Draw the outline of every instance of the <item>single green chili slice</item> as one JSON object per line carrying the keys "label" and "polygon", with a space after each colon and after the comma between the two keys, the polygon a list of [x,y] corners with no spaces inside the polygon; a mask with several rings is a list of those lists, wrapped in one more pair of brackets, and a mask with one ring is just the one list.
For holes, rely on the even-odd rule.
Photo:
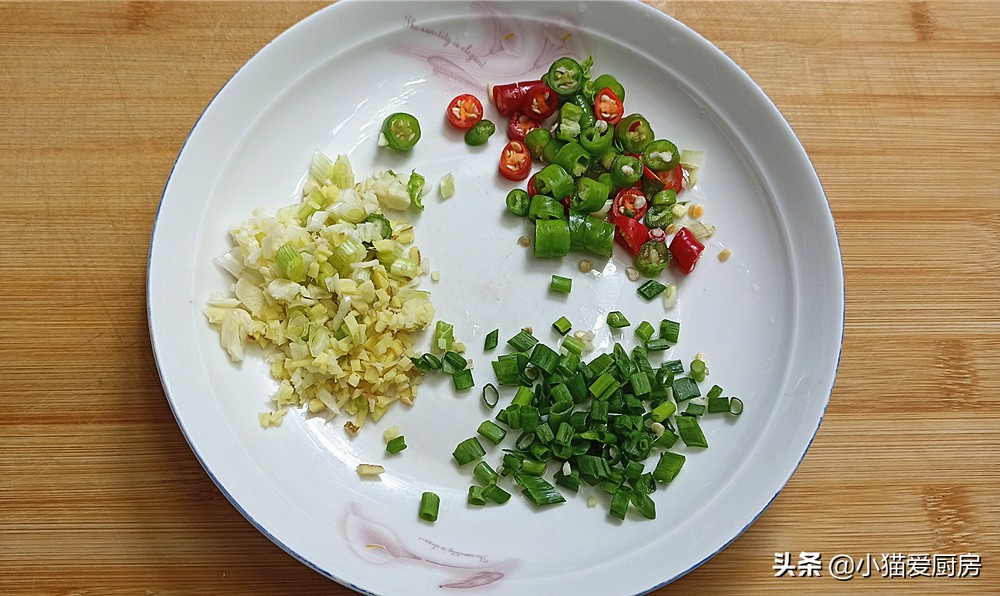
{"label": "single green chili slice", "polygon": [[556,160],[558,153],[567,142],[553,138],[543,148],[540,159],[543,163],[550,164],[556,163]]}
{"label": "single green chili slice", "polygon": [[563,205],[551,197],[541,194],[535,194],[530,200],[528,214],[528,220],[535,222],[540,219],[562,219],[564,214],[564,209]]}
{"label": "single green chili slice", "polygon": [[516,188],[510,191],[506,198],[506,204],[508,211],[517,216],[524,216],[528,215],[530,206],[530,197],[524,189]]}
{"label": "single green chili slice", "polygon": [[495,445],[498,445],[502,442],[506,435],[506,430],[491,421],[487,420],[482,422],[478,428],[477,432]]}
{"label": "single green chili slice", "polygon": [[630,155],[617,155],[614,159],[610,172],[612,181],[618,188],[627,188],[632,186],[642,178],[643,174],[643,167],[640,160]]}
{"label": "single green chili slice", "polygon": [[534,247],[534,256],[541,258],[564,257],[570,252],[570,235],[567,221],[563,219],[536,220]]}
{"label": "single green chili slice", "polygon": [[653,204],[648,208],[644,218],[645,225],[649,228],[657,228],[664,229],[673,223],[673,212],[671,206],[660,204]]}
{"label": "single green chili slice", "polygon": [[566,141],[575,141],[580,135],[582,128],[581,119],[584,113],[582,109],[573,103],[567,102],[560,107],[560,116],[558,130],[556,134],[556,138]]}
{"label": "single green chili slice", "polygon": [[578,179],[570,201],[570,208],[577,211],[588,213],[595,212],[602,209],[610,194],[610,187],[600,181],[584,177]]}
{"label": "single green chili slice", "polygon": [[563,276],[553,275],[551,279],[550,288],[553,292],[565,294],[570,294],[572,287],[572,279]]}
{"label": "single green chili slice", "polygon": [[584,231],[583,236],[584,248],[589,252],[605,258],[609,258],[613,255],[614,243],[615,225],[611,222],[603,219],[588,215],[584,221]]}
{"label": "single green chili slice", "polygon": [[566,102],[577,106],[581,111],[580,123],[581,129],[585,129],[594,126],[597,120],[594,110],[593,102],[589,101],[582,93],[576,93],[568,98]]}
{"label": "single green chili slice", "polygon": [[459,443],[453,453],[453,457],[461,467],[471,462],[479,459],[487,453],[476,437],[472,437]]}
{"label": "single green chili slice", "polygon": [[[412,205],[416,207],[420,210],[424,210],[424,206],[421,199],[426,181],[425,177],[412,170],[407,183],[407,189]],[[383,236],[383,238],[389,238],[390,236]]]}
{"label": "single green chili slice", "polygon": [[652,195],[651,204],[655,206],[663,205],[671,206],[677,203],[677,195],[675,190],[671,189],[663,189]]}
{"label": "single green chili slice", "polygon": [[[637,289],[637,293],[644,299],[647,301],[651,300],[662,293],[666,290],[666,286],[658,281],[650,279],[645,282]],[[650,324],[650,333],[652,333],[652,327]]]}
{"label": "single green chili slice", "polygon": [[577,61],[569,57],[562,57],[553,62],[545,76],[544,80],[559,96],[569,96],[577,92],[581,87],[585,78],[584,68]]}
{"label": "single green chili slice", "polygon": [[549,130],[543,127],[539,127],[531,130],[526,134],[524,142],[532,158],[540,160],[546,146],[552,141],[552,136]]}
{"label": "single green chili slice", "polygon": [[553,328],[562,335],[564,335],[570,331],[572,327],[572,323],[564,316],[563,316],[552,324]]}
{"label": "single green chili slice", "polygon": [[644,117],[638,114],[632,114],[623,118],[615,127],[615,138],[626,153],[639,154],[654,140],[655,136],[649,123]]}
{"label": "single green chili slice", "polygon": [[586,151],[596,158],[605,154],[611,148],[614,141],[614,127],[601,120],[601,123],[592,125],[583,129],[580,134],[579,142]]}
{"label": "single green chili slice", "polygon": [[438,495],[432,492],[425,492],[422,494],[419,511],[419,516],[422,520],[433,523],[433,522],[437,521],[440,503],[440,499]]}
{"label": "single green chili slice", "polygon": [[381,131],[385,138],[388,148],[399,151],[408,151],[412,149],[422,136],[418,120],[412,115],[401,112],[390,114],[383,122]]}
{"label": "single green chili slice", "polygon": [[586,173],[591,164],[592,156],[577,142],[573,141],[567,143],[560,148],[555,156],[555,163],[559,164],[570,174],[574,177],[578,177]]}
{"label": "single green chili slice", "polygon": [[674,143],[668,140],[661,139],[650,142],[645,148],[642,153],[642,161],[651,171],[658,172],[670,170],[676,167],[680,160],[680,152]]}
{"label": "single green chili slice", "polygon": [[643,344],[644,344],[654,335],[655,331],[652,325],[647,321],[642,321],[637,327],[635,331],[635,335],[640,338]]}
{"label": "single green chili slice", "polygon": [[496,127],[494,123],[487,119],[482,119],[465,132],[464,139],[467,145],[474,146],[480,146],[485,144],[496,131]]}
{"label": "single green chili slice", "polygon": [[684,416],[680,416],[675,418],[678,433],[682,441],[689,447],[698,447],[707,448],[708,444],[703,432],[695,417]]}
{"label": "single green chili slice", "polygon": [[541,195],[546,195],[553,198],[557,201],[561,201],[572,194],[574,189],[574,182],[572,177],[564,166],[557,163],[548,165],[537,173],[534,178],[534,184],[536,192]]}
{"label": "single green chili slice", "polygon": [[[646,277],[655,277],[670,265],[671,255],[667,247],[665,242],[654,240],[649,240],[641,246],[634,262],[636,270],[642,275]],[[652,296],[645,299],[649,300],[660,292],[666,289],[665,285],[659,284],[661,289]]]}
{"label": "single green chili slice", "polygon": [[398,453],[406,449],[407,445],[405,444],[405,440],[403,434],[388,441],[385,449],[387,453],[394,454]]}
{"label": "single green chili slice", "polygon": [[610,311],[607,316],[607,323],[609,327],[617,329],[628,327],[630,324],[626,317],[619,311]]}
{"label": "single green chili slice", "polygon": [[498,344],[499,333],[499,329],[494,329],[487,334],[484,341],[484,351],[490,351],[496,348]]}

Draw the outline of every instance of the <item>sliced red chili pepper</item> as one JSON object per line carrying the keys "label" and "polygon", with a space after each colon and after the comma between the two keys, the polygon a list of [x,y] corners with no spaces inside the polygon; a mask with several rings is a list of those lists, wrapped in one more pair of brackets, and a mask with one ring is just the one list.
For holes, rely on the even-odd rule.
{"label": "sliced red chili pepper", "polygon": [[649,240],[649,232],[645,225],[634,219],[624,216],[617,216],[613,218],[616,229],[616,239],[631,255],[636,256],[644,243]]}
{"label": "sliced red chili pepper", "polygon": [[449,103],[446,113],[447,120],[453,126],[461,130],[467,130],[473,126],[482,119],[484,113],[483,106],[479,99],[470,94],[464,94],[456,97]]}
{"label": "sliced red chili pepper", "polygon": [[524,105],[524,111],[531,116],[539,120],[543,120],[555,114],[558,108],[558,96],[552,89],[543,83],[534,87],[527,93]]}
{"label": "sliced red chili pepper", "polygon": [[606,87],[599,91],[595,97],[594,112],[597,119],[605,121],[612,125],[617,124],[621,121],[624,115],[624,111],[623,104],[614,91]]}
{"label": "sliced red chili pepper", "polygon": [[530,198],[538,194],[538,193],[534,184],[535,179],[537,172],[532,175],[528,180],[526,187],[527,192]]}
{"label": "sliced red chili pepper", "polygon": [[669,249],[674,261],[685,274],[690,274],[704,251],[705,247],[694,235],[692,232],[685,227],[680,227],[669,245]]}
{"label": "sliced red chili pepper", "polygon": [[499,173],[509,180],[518,181],[523,180],[528,177],[531,165],[531,156],[523,142],[515,140],[512,140],[506,145],[501,154],[499,166]]}
{"label": "sliced red chili pepper", "polygon": [[648,207],[648,202],[645,196],[641,190],[637,188],[625,188],[620,191],[613,200],[611,213],[614,218],[621,216],[627,217],[638,220],[642,219],[646,212]]}
{"label": "sliced red chili pepper", "polygon": [[685,172],[679,163],[675,168],[662,172],[654,172],[644,165],[644,177],[652,181],[657,182],[664,187],[659,190],[670,189],[680,193],[683,189],[683,183],[685,176]]}
{"label": "sliced red chili pepper", "polygon": [[526,134],[531,130],[541,127],[542,123],[527,116],[518,110],[511,116],[508,127],[508,137],[512,140],[524,141]]}
{"label": "sliced red chili pepper", "polygon": [[526,98],[529,92],[534,88],[540,85],[544,85],[543,81],[537,80],[500,85],[496,85],[492,87],[491,95],[494,103],[501,116],[507,117],[523,107]]}

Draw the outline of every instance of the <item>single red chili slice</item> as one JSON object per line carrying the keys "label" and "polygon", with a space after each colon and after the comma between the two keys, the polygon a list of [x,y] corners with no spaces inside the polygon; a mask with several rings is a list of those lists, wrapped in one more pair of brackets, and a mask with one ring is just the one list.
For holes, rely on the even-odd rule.
{"label": "single red chili slice", "polygon": [[523,107],[525,112],[532,117],[541,120],[548,118],[554,114],[558,109],[558,96],[552,89],[543,83],[543,84],[532,87],[530,91],[526,94],[525,102]]}
{"label": "single red chili slice", "polygon": [[616,239],[631,255],[636,256],[644,243],[649,239],[649,230],[645,225],[634,219],[624,216],[617,216],[613,218],[616,229]]}
{"label": "single red chili slice", "polygon": [[529,178],[526,186],[526,190],[530,198],[534,196],[539,193],[538,192],[534,184],[535,179],[537,175],[537,172]]}
{"label": "single red chili slice", "polygon": [[470,94],[464,94],[456,97],[450,102],[447,108],[446,115],[448,122],[453,126],[461,130],[467,130],[473,126],[482,119],[484,113],[483,106],[479,99]]}
{"label": "single red chili slice", "polygon": [[606,87],[599,91],[595,97],[594,112],[597,119],[605,121],[613,125],[618,124],[622,119],[624,115],[624,111],[623,104],[614,91]]}
{"label": "single red chili slice", "polygon": [[642,219],[646,212],[648,207],[648,202],[642,191],[638,188],[633,187],[621,189],[613,201],[611,213],[613,218],[622,216],[638,220]]}
{"label": "single red chili slice", "polygon": [[508,138],[512,140],[524,141],[526,134],[531,130],[541,127],[541,122],[531,118],[517,110],[511,117],[508,126]]}
{"label": "single red chili slice", "polygon": [[685,274],[690,274],[706,247],[696,238],[692,232],[685,227],[680,227],[669,245],[669,250],[674,261]]}
{"label": "single red chili slice", "polygon": [[491,95],[494,103],[501,116],[508,117],[516,111],[521,109],[529,92],[534,88],[540,85],[545,85],[541,80],[534,80],[500,85],[494,85],[491,91]]}
{"label": "single red chili slice", "polygon": [[530,171],[531,163],[531,156],[523,142],[515,140],[512,140],[506,145],[501,154],[499,165],[499,173],[506,178],[513,181],[518,181],[526,179]]}

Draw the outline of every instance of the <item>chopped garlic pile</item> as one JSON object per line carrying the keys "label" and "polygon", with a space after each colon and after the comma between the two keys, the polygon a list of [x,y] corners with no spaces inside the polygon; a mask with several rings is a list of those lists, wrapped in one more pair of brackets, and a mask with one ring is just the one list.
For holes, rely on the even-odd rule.
{"label": "chopped garlic pile", "polygon": [[278,426],[289,407],[303,407],[330,420],[343,411],[355,418],[344,427],[355,433],[369,416],[377,421],[396,400],[412,406],[422,374],[411,364],[413,332],[427,328],[435,315],[427,292],[416,289],[423,273],[419,250],[413,245],[413,227],[404,221],[388,222],[380,208],[402,210],[410,205],[406,176],[381,171],[356,184],[346,155],[333,162],[319,152],[314,158],[302,203],[280,209],[274,217],[255,210],[252,217],[231,230],[234,248],[215,261],[236,278],[229,294],[215,293],[210,297],[205,313],[210,323],[219,328],[221,343],[233,361],[242,362],[247,339],[267,350],[272,375],[279,383],[271,411],[259,414],[261,427]]}

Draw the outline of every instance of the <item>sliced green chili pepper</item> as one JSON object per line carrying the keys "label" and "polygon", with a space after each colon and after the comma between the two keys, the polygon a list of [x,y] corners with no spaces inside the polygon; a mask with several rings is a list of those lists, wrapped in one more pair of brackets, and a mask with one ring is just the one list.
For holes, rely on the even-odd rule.
{"label": "sliced green chili pepper", "polygon": [[592,159],[589,153],[577,142],[570,142],[560,148],[556,156],[555,162],[562,166],[566,171],[574,177],[582,176],[588,169]]}
{"label": "sliced green chili pepper", "polygon": [[651,204],[654,205],[674,205],[677,201],[677,194],[675,190],[671,189],[664,189],[652,195]]}
{"label": "sliced green chili pepper", "polygon": [[523,189],[515,188],[510,191],[506,198],[506,206],[511,213],[518,216],[526,216],[529,212],[530,198],[527,192]]}
{"label": "sliced green chili pepper", "polygon": [[564,209],[562,204],[550,197],[540,194],[535,194],[530,200],[528,215],[529,220],[537,223],[537,220],[560,219],[564,216]]}
{"label": "sliced green chili pepper", "polygon": [[651,170],[655,172],[665,171],[675,168],[679,162],[680,158],[680,153],[675,144],[668,140],[659,139],[653,141],[647,145],[642,154],[643,163]]}
{"label": "sliced green chili pepper", "polygon": [[540,159],[544,149],[552,139],[551,133],[543,127],[533,129],[526,134],[524,142],[529,152],[534,159]]}
{"label": "sliced green chili pepper", "polygon": [[574,94],[581,88],[584,78],[584,71],[580,64],[572,58],[568,57],[562,57],[553,62],[543,79],[559,96],[568,96]]}
{"label": "sliced green chili pepper", "polygon": [[655,277],[664,269],[668,267],[670,263],[670,254],[664,242],[650,240],[644,243],[637,254],[635,261],[635,267],[641,275],[648,277]]}
{"label": "sliced green chili pepper", "polygon": [[496,131],[496,127],[494,123],[487,119],[482,119],[465,132],[464,139],[469,146],[479,146],[485,144],[488,140]]}
{"label": "sliced green chili pepper", "polygon": [[585,232],[586,234],[585,224],[587,216],[585,214],[576,212],[571,210],[568,217],[568,226],[570,234],[570,244],[572,249],[585,249]]}
{"label": "sliced green chili pepper", "polygon": [[645,215],[645,223],[648,228],[665,228],[673,222],[673,215],[671,206],[663,204],[655,205],[650,206]]}
{"label": "sliced green chili pepper", "polygon": [[611,147],[614,140],[614,128],[606,123],[603,125],[593,125],[582,130],[579,141],[581,145],[586,150],[593,156],[603,156]]}
{"label": "sliced green chili pepper", "polygon": [[615,237],[615,225],[607,220],[588,215],[585,220],[584,225],[584,248],[591,253],[607,258],[611,257],[613,252]]}
{"label": "sliced green chili pepper", "polygon": [[609,195],[615,194],[622,188],[614,182],[613,177],[609,172],[604,172],[598,176],[598,181],[605,184],[609,187],[610,191]]}
{"label": "sliced green chili pepper", "polygon": [[570,201],[570,208],[579,211],[589,213],[600,210],[604,205],[610,193],[610,187],[602,182],[590,178],[582,177],[577,181],[576,187]]}
{"label": "sliced green chili pepper", "polygon": [[534,182],[535,190],[540,194],[549,195],[559,202],[573,193],[573,178],[567,171],[567,170],[559,159],[556,163],[548,165],[537,173],[534,178]]}
{"label": "sliced green chili pepper", "polygon": [[560,109],[560,118],[558,130],[556,138],[566,141],[573,141],[578,138],[582,129],[581,120],[584,113],[580,107],[572,103],[567,102],[562,105]]}
{"label": "sliced green chili pepper", "polygon": [[379,233],[382,238],[385,239],[391,238],[392,232],[392,226],[389,221],[383,214],[374,213],[367,216],[365,222],[376,224],[379,228]]}
{"label": "sliced green chili pepper", "polygon": [[386,139],[387,145],[391,149],[399,151],[407,151],[413,148],[420,138],[421,134],[419,123],[415,117],[406,113],[399,112],[389,115],[384,121],[381,130]]}
{"label": "sliced green chili pepper", "polygon": [[592,102],[588,101],[581,93],[577,93],[569,98],[568,103],[572,103],[581,109],[582,114],[579,121],[581,129],[585,129],[589,127],[594,126],[597,120]]}
{"label": "sliced green chili pepper", "polygon": [[616,139],[626,153],[641,153],[649,143],[653,141],[655,136],[653,131],[648,121],[642,116],[638,114],[631,114],[622,119],[616,126]]}
{"label": "sliced green chili pepper", "polygon": [[568,254],[570,247],[570,235],[568,223],[565,219],[555,219],[543,220],[536,220],[535,229],[534,255],[541,258],[552,257],[563,257]]}
{"label": "sliced green chili pepper", "polygon": [[612,146],[612,147],[607,150],[593,160],[593,171],[598,174],[610,172],[615,158],[621,153]]}
{"label": "sliced green chili pepper", "polygon": [[550,164],[556,163],[557,155],[560,150],[566,145],[566,142],[555,138],[552,138],[543,148],[540,159],[543,163]]}
{"label": "sliced green chili pepper", "polygon": [[625,188],[631,187],[643,177],[643,167],[640,160],[629,155],[618,155],[614,160],[610,173],[613,181],[618,187]]}

